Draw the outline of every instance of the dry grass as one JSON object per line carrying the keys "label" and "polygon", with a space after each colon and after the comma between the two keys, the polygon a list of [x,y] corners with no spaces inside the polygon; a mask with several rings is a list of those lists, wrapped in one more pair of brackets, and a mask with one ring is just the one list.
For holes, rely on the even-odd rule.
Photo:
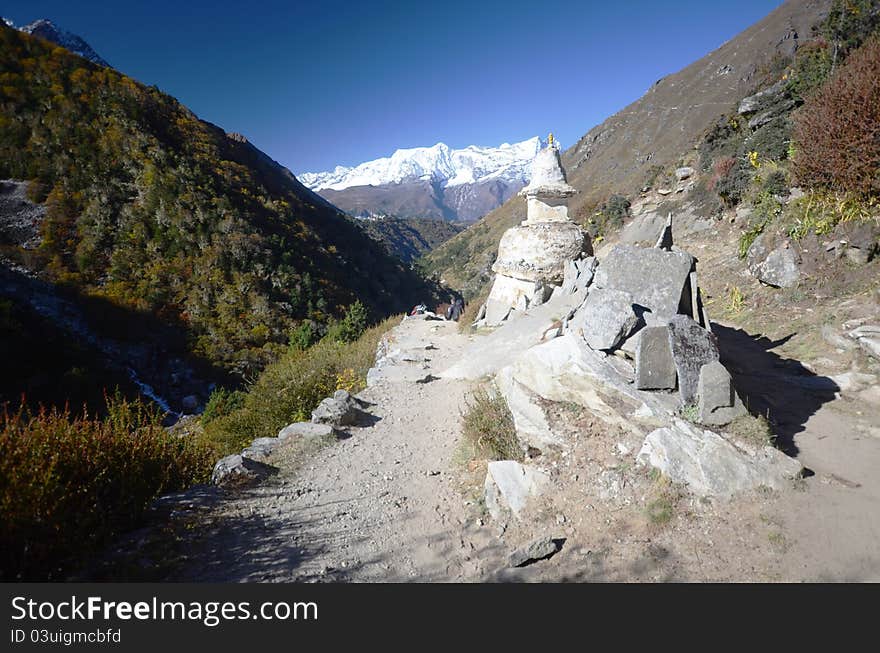
{"label": "dry grass", "polygon": [[518,442],[512,416],[503,397],[489,393],[484,387],[479,387],[472,395],[462,416],[462,430],[464,438],[472,450],[475,457],[491,460],[523,460],[523,451]]}

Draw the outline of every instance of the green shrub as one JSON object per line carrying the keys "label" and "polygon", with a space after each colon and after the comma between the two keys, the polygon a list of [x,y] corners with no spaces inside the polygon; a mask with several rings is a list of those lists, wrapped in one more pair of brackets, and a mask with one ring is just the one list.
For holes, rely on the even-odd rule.
{"label": "green shrub", "polygon": [[738,254],[741,259],[745,259],[753,242],[783,211],[783,205],[770,192],[762,191],[753,202],[753,215],[750,226],[740,236],[738,247]]}
{"label": "green shrub", "polygon": [[788,115],[780,115],[757,129],[746,141],[746,146],[748,150],[757,152],[762,160],[771,160],[780,161],[786,159],[788,155],[792,128],[791,121]]}
{"label": "green shrub", "polygon": [[729,158],[723,159],[717,164],[712,178],[709,183],[711,187],[728,207],[736,206],[741,201],[751,182],[752,176],[752,167],[745,157],[737,159]]}
{"label": "green shrub", "polygon": [[745,121],[738,115],[734,114],[721,119],[709,129],[700,142],[698,147],[700,168],[705,171],[709,171],[716,162],[726,158],[734,158],[744,150],[743,144],[745,139]]}
{"label": "green shrub", "polygon": [[798,49],[793,68],[788,83],[788,88],[793,97],[800,99],[806,98],[822,85],[831,73],[833,57],[831,49],[827,41],[820,39],[808,43]]}
{"label": "green shrub", "polygon": [[311,320],[306,320],[302,322],[290,332],[288,342],[290,348],[294,350],[302,351],[309,348],[320,339],[320,333],[315,322]]}
{"label": "green shrub", "polygon": [[517,440],[513,418],[503,397],[491,394],[485,388],[479,387],[472,395],[462,416],[462,425],[463,437],[471,446],[475,454],[489,460],[522,460],[524,453]]}
{"label": "green shrub", "polygon": [[342,342],[349,343],[356,341],[363,334],[367,327],[368,315],[366,307],[358,300],[348,307],[344,316],[340,323],[339,338]]}
{"label": "green shrub", "polygon": [[216,419],[230,414],[242,407],[245,395],[243,392],[235,390],[231,391],[219,386],[211,393],[201,417],[202,425],[207,424]]}
{"label": "green shrub", "polygon": [[600,235],[604,235],[621,228],[630,214],[631,203],[627,198],[621,195],[613,194],[599,208],[590,219],[587,225],[587,229],[593,237]]}
{"label": "green shrub", "polygon": [[266,367],[256,380],[249,386],[239,409],[204,424],[206,440],[222,455],[239,451],[253,439],[259,437],[274,437],[285,425],[298,421],[307,421],[321,400],[340,389],[356,392],[365,387],[367,372],[374,362],[378,343],[385,333],[401,321],[397,315],[366,331],[354,342],[344,342],[327,337],[306,350],[292,349],[278,360]]}
{"label": "green shrub", "polygon": [[880,29],[880,4],[875,0],[834,0],[828,15],[821,29],[822,35],[835,45],[838,51],[838,61],[857,48]]}
{"label": "green shrub", "polygon": [[0,415],[0,567],[0,580],[57,580],[106,543],[115,534],[136,525],[147,505],[160,493],[183,489],[191,484],[209,480],[214,454],[197,440],[170,435],[160,424],[161,415],[152,407],[139,401],[129,402],[117,396],[107,400],[107,419],[101,420],[85,415],[74,418],[68,411],[44,410],[32,415],[24,410]]}

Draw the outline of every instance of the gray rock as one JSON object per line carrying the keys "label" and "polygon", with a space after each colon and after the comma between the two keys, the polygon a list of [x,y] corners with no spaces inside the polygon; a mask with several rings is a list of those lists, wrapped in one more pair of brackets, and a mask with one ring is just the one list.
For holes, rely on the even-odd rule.
{"label": "gray rock", "polygon": [[734,388],[732,378],[724,366],[718,361],[713,361],[703,366],[700,371],[698,392],[699,396],[698,407],[699,421],[706,425],[721,426],[729,423],[738,417],[745,414],[746,410]]}
{"label": "gray rock", "polygon": [[771,102],[785,91],[786,84],[786,80],[781,80],[770,87],[743,99],[738,106],[738,113],[743,114],[752,113]]}
{"label": "gray rock", "polygon": [[486,309],[484,318],[489,325],[496,325],[501,323],[508,318],[509,315],[512,310],[512,306],[490,299],[486,303]]}
{"label": "gray rock", "polygon": [[829,325],[824,325],[822,328],[822,336],[826,343],[838,349],[849,350],[855,346],[855,343],[845,338],[832,327]]}
{"label": "gray rock", "polygon": [[517,438],[523,446],[523,451],[527,447],[532,447],[542,451],[551,446],[560,446],[563,442],[561,437],[554,433],[551,428],[545,412],[533,394],[516,381],[513,377],[513,368],[509,366],[500,370],[495,379],[495,383],[506,402],[513,418]]}
{"label": "gray rock", "polygon": [[225,487],[258,481],[266,477],[275,470],[272,467],[238,454],[234,454],[223,458],[216,463],[214,467],[211,480],[212,484]]}
{"label": "gray rock", "polygon": [[257,459],[266,458],[283,442],[277,438],[262,437],[256,439],[245,449],[240,453],[244,458]]}
{"label": "gray rock", "polygon": [[671,251],[674,243],[673,240],[673,234],[672,217],[671,213],[668,217],[667,221],[655,244],[655,248]]}
{"label": "gray rock", "polygon": [[480,307],[475,318],[474,322],[478,322],[486,317],[487,307],[485,301]]}
{"label": "gray rock", "polygon": [[858,342],[864,351],[878,360],[880,360],[880,337],[863,336],[859,338]]}
{"label": "gray rock", "polygon": [[872,256],[871,250],[863,249],[851,246],[850,246],[845,249],[845,255],[849,261],[857,265],[862,265],[866,264],[871,260]]}
{"label": "gray rock", "polygon": [[319,424],[308,422],[297,422],[289,425],[280,430],[278,434],[277,439],[282,441],[291,438],[314,439],[334,436],[335,432],[332,426],[328,424]]}
{"label": "gray rock", "polygon": [[675,173],[677,180],[682,181],[687,179],[691,177],[695,172],[693,168],[688,166],[676,168]]}
{"label": "gray rock", "polygon": [[587,297],[575,320],[575,328],[580,328],[587,345],[596,350],[609,350],[615,348],[632,333],[638,321],[638,317],[633,308],[633,298],[629,293],[617,290],[594,288]]}
{"label": "gray rock", "polygon": [[523,567],[528,565],[551,557],[557,553],[560,549],[559,541],[549,537],[541,537],[531,542],[527,545],[514,551],[509,557],[509,567]]}
{"label": "gray rock", "polygon": [[656,389],[675,389],[677,374],[671,348],[669,330],[667,326],[649,326],[640,330],[638,343],[635,355],[635,382],[636,388],[641,390]]}
{"label": "gray rock", "polygon": [[668,330],[673,360],[677,371],[678,383],[681,400],[684,405],[692,404],[698,395],[698,389],[701,368],[708,363],[719,360],[719,352],[716,337],[710,332],[702,327],[689,317],[682,315],[677,315],[669,321]]}
{"label": "gray rock", "polygon": [[729,497],[737,493],[763,486],[773,488],[783,488],[789,480],[797,477],[803,472],[800,463],[774,448],[767,446],[751,451],[739,448],[715,433],[700,429],[682,420],[676,420],[672,426],[656,429],[647,436],[636,460],[641,464],[646,464],[656,468],[673,481],[687,485],[690,491],[700,496]]}
{"label": "gray rock", "polygon": [[627,245],[616,245],[601,263],[596,271],[594,283],[594,287],[624,291],[632,295],[634,304],[647,308],[658,318],[668,318],[676,314],[694,261],[692,256],[682,251],[667,251],[655,248],[645,248]]}
{"label": "gray rock", "polygon": [[549,476],[544,472],[536,468],[508,460],[489,462],[484,488],[485,492],[485,503],[490,514],[495,520],[502,519],[507,512],[518,518],[530,499],[541,494],[549,484]]}
{"label": "gray rock", "polygon": [[597,261],[593,256],[582,259],[569,261],[566,267],[561,292],[565,294],[574,294],[585,289],[589,286],[593,279]]}
{"label": "gray rock", "polygon": [[528,305],[533,307],[538,306],[546,302],[550,297],[556,286],[544,283],[539,281],[535,283],[535,290],[528,302]]}
{"label": "gray rock", "polygon": [[344,390],[337,390],[333,397],[324,399],[312,413],[312,422],[318,424],[325,424],[335,427],[349,426],[356,424],[361,414],[360,406],[356,399]]}
{"label": "gray rock", "polygon": [[653,211],[636,216],[624,226],[620,233],[619,242],[625,244],[648,246],[654,245],[658,239],[669,219]]}
{"label": "gray rock", "polygon": [[763,283],[775,287],[786,288],[794,286],[800,278],[800,271],[797,260],[797,255],[793,247],[786,242],[769,252],[762,234],[757,238],[749,249],[747,256],[747,261],[750,272]]}

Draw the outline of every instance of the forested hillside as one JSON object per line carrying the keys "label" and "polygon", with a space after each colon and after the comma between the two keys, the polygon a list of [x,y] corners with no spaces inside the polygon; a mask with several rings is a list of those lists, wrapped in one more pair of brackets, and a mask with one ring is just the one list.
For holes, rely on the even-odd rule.
{"label": "forested hillside", "polygon": [[46,215],[39,227],[42,243],[32,250],[6,240],[1,253],[72,292],[105,299],[136,314],[149,314],[187,331],[190,352],[244,376],[271,360],[301,320],[325,324],[359,298],[375,317],[403,309],[430,296],[428,286],[341,213],[298,183],[292,175],[246,141],[198,118],[179,102],[114,70],[96,66],[55,44],[0,26],[0,178],[30,180],[30,199],[47,205]]}

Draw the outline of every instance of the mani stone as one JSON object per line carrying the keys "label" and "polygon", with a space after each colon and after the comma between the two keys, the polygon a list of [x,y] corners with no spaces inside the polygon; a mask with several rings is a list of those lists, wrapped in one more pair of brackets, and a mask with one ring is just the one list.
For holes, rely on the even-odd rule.
{"label": "mani stone", "polygon": [[635,373],[635,388],[642,390],[665,389],[674,389],[676,385],[676,368],[672,354],[668,327],[664,326],[644,327],[639,333],[639,337],[635,355],[636,368]]}
{"label": "mani stone", "polygon": [[635,304],[649,309],[654,316],[662,319],[671,317],[677,314],[684,290],[694,263],[693,257],[685,252],[679,250],[669,251],[657,248],[645,248],[628,245],[616,245],[601,263],[595,274],[594,285],[598,287],[624,291],[631,294]]}
{"label": "mani stone", "polygon": [[698,394],[698,388],[701,369],[705,364],[719,360],[719,352],[716,337],[687,316],[683,315],[677,315],[668,322],[669,340],[673,359],[677,372],[679,389],[681,400],[684,405],[693,404]]}
{"label": "mani stone", "polygon": [[606,289],[594,289],[587,297],[582,306],[580,313],[583,336],[588,345],[595,350],[610,350],[616,347],[631,334],[639,319],[633,309],[633,300],[630,294],[622,291]]}
{"label": "mani stone", "polygon": [[699,379],[699,399],[698,404],[699,420],[702,424],[718,426],[727,424],[746,412],[744,407],[734,388],[731,376],[724,366],[718,361],[713,361],[701,367]]}

